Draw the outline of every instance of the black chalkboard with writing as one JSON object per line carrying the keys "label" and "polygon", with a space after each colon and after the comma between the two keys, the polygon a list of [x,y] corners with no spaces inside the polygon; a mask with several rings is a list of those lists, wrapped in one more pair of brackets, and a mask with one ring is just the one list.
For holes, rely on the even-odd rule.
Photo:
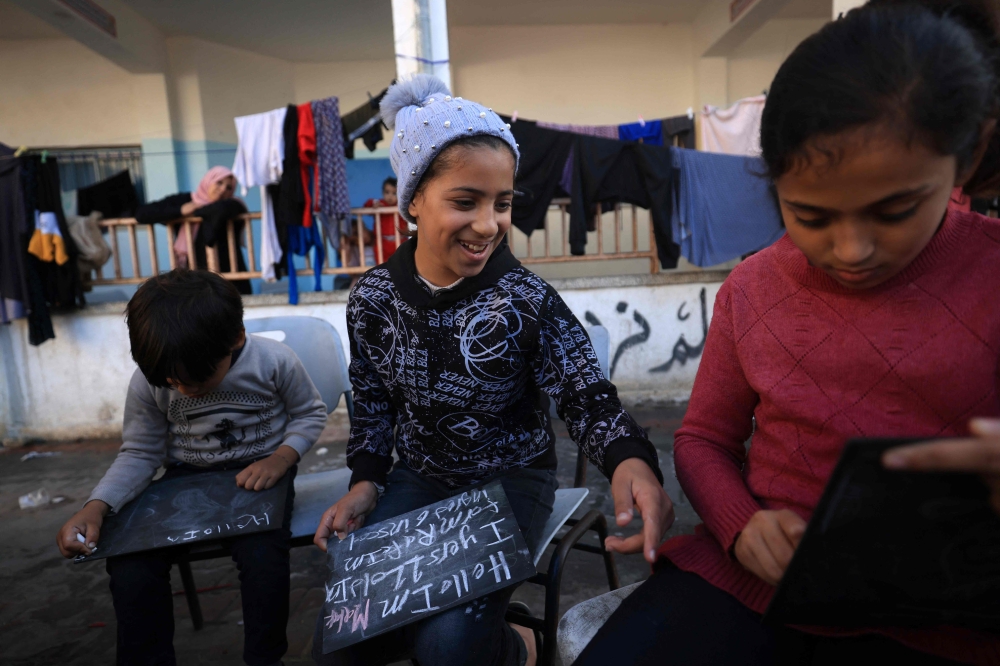
{"label": "black chalkboard with writing", "polygon": [[527,579],[535,573],[532,559],[500,483],[494,482],[483,487],[358,530],[341,541],[332,537],[328,543],[328,563],[332,572],[325,590],[323,652],[327,653],[451,608]]}
{"label": "black chalkboard with writing", "polygon": [[906,626],[951,625],[1000,632],[1000,519],[988,505],[988,490],[978,477],[969,474],[900,472],[884,469],[880,457],[886,449],[917,440],[852,440],[845,448],[795,554],[766,613],[765,623],[826,626]]}
{"label": "black chalkboard with writing", "polygon": [[124,554],[281,528],[290,475],[285,476],[271,489],[260,491],[245,490],[236,485],[235,478],[242,469],[226,470],[169,474],[153,482],[137,497],[115,514],[106,517],[101,529],[97,551],[89,557],[80,557],[75,561],[88,561]]}

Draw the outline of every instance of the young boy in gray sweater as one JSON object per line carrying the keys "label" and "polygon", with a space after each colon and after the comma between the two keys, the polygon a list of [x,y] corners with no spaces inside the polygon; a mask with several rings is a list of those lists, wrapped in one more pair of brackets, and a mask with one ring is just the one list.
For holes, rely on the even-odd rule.
{"label": "young boy in gray sweater", "polygon": [[[134,499],[149,485],[160,466],[167,466],[166,474],[189,474],[209,470],[243,468],[235,479],[242,488],[257,491],[273,487],[286,473],[294,476],[296,463],[318,439],[326,420],[326,406],[298,358],[286,345],[264,338],[245,335],[241,295],[230,282],[211,272],[178,269],[144,282],[128,304],[126,314],[133,360],[139,365],[129,384],[124,416],[123,443],[118,455],[83,507],[61,529],[56,542],[65,558],[94,552],[104,517]],[[175,664],[173,645],[173,608],[169,572],[175,553],[162,549],[108,558],[107,568],[118,624],[118,664]],[[282,529],[232,537],[229,542],[240,573],[244,626],[244,661],[251,666],[277,665],[287,648],[286,631],[289,597],[289,527],[293,493],[291,482]]]}

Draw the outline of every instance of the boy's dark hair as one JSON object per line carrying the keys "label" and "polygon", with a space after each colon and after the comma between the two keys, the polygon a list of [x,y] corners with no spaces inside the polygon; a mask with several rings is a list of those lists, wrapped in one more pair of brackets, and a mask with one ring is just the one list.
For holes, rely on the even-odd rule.
{"label": "boy's dark hair", "polygon": [[396,188],[397,186],[397,177],[388,177],[383,181],[382,185],[383,191],[386,185],[390,185]]}
{"label": "boy's dark hair", "polygon": [[773,80],[761,120],[761,153],[773,179],[790,171],[810,147],[822,151],[835,160],[837,156],[815,141],[868,125],[880,124],[903,133],[907,140],[919,140],[942,155],[955,155],[959,174],[964,172],[973,162],[985,121],[996,112],[997,84],[992,56],[977,38],[958,21],[915,4],[892,6],[867,6],[853,10],[802,42],[782,65]]}
{"label": "boy's dark hair", "polygon": [[167,378],[190,382],[203,382],[214,373],[220,361],[230,354],[243,329],[243,305],[241,296],[233,284],[215,273],[199,270],[177,269],[151,278],[141,285],[127,305],[126,314],[132,357],[150,384],[160,387],[167,386]]}

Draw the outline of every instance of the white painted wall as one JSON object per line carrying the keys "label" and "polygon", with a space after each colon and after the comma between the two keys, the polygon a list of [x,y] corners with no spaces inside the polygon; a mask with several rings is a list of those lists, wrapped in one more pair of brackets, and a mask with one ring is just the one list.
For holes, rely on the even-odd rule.
{"label": "white painted wall", "polygon": [[518,111],[521,117],[556,122],[591,124],[616,124],[635,120],[640,113],[647,119],[681,114],[695,104],[695,77],[690,26],[681,24],[645,25],[533,26],[502,25],[487,27],[452,27],[449,35],[455,93],[503,112]]}
{"label": "white painted wall", "polygon": [[[104,307],[101,314],[58,315],[53,317],[56,338],[36,347],[28,345],[26,321],[22,319],[0,329],[0,436],[23,436],[47,439],[72,439],[120,436],[124,401],[128,383],[135,367],[129,355],[127,331],[118,305]],[[712,281],[681,284],[648,284],[664,277],[626,280],[636,286],[620,286],[623,282],[610,279],[595,288],[560,288],[560,293],[581,322],[595,317],[610,331],[611,359],[621,347],[622,351],[611,378],[623,394],[630,398],[685,399],[690,394],[704,338],[700,293],[705,290],[705,317],[708,322],[721,275],[713,274]],[[246,319],[287,315],[314,316],[332,322],[346,344],[346,305],[340,296],[326,294],[325,302],[299,305],[253,305],[251,298],[246,309]],[[683,363],[676,361],[668,372],[649,372],[680,354],[680,338],[698,350]]]}
{"label": "white painted wall", "polygon": [[171,72],[184,77],[196,77],[201,113],[190,113],[185,109],[181,121],[184,139],[201,139],[212,142],[236,143],[234,117],[266,111],[286,105],[294,100],[294,81],[293,66],[290,62],[190,37],[175,37],[167,40]]}
{"label": "white painted wall", "polygon": [[763,90],[769,89],[774,76],[782,63],[787,57],[804,39],[817,31],[827,23],[828,19],[771,19],[732,52],[728,60],[728,98],[730,104],[742,98],[760,95]]}
{"label": "white painted wall", "polygon": [[51,146],[124,145],[140,143],[143,136],[136,84],[142,85],[143,77],[131,74],[79,43],[69,39],[0,40],[0,140],[8,145]]}

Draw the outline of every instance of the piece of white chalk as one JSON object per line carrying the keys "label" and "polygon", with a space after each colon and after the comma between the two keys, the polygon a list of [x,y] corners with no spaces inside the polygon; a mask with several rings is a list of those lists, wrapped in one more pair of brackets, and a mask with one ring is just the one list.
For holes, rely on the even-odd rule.
{"label": "piece of white chalk", "polygon": [[86,543],[85,537],[81,533],[77,533],[76,535],[77,539],[80,543]]}

